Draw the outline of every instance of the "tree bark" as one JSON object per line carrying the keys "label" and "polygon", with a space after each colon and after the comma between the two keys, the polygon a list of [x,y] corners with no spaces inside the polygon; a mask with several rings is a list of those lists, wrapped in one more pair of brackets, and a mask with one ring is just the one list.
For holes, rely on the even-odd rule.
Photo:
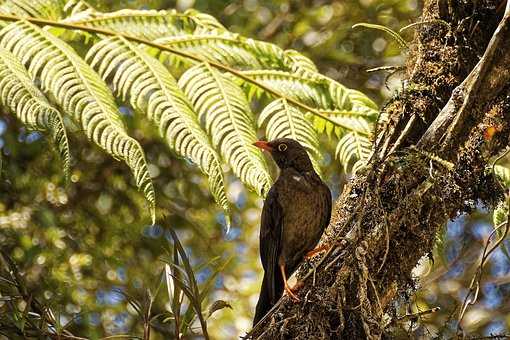
{"label": "tree bark", "polygon": [[339,339],[378,339],[391,336],[391,319],[396,317],[395,301],[404,299],[416,288],[411,272],[421,257],[431,253],[436,234],[449,220],[461,212],[470,212],[478,202],[492,207],[503,197],[502,187],[487,169],[490,159],[502,152],[509,143],[510,124],[510,16],[500,0],[465,1],[459,0],[426,0],[420,25],[415,26],[415,36],[408,58],[405,88],[383,108],[371,158],[367,167],[347,184],[334,209],[333,219],[323,239],[335,246],[321,258],[303,264],[297,276],[306,282],[299,295],[301,300],[298,304],[284,296],[273,309],[247,336],[254,339]]}

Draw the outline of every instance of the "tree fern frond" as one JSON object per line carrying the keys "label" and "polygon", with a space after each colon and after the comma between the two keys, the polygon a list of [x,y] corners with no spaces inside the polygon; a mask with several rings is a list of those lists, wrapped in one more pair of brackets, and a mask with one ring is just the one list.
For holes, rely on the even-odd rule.
{"label": "tree fern frond", "polygon": [[297,141],[306,148],[316,169],[320,172],[319,160],[320,162],[319,142],[319,138],[313,126],[305,117],[301,111],[291,105],[284,99],[279,99],[272,102],[264,108],[259,117],[258,122],[259,127],[265,126],[266,136],[268,140],[273,140],[279,138],[291,138]]}
{"label": "tree fern frond", "polygon": [[[154,42],[167,46],[180,51],[203,57],[205,60],[216,62],[238,68],[251,68],[255,69],[264,67],[259,60],[247,44],[239,41],[237,35],[224,31],[209,31],[200,34],[184,35],[171,37],[167,37],[155,40]],[[159,59],[166,64],[174,67],[191,62],[190,60],[181,57],[169,52],[161,51],[159,54]]]}
{"label": "tree fern frond", "polygon": [[[507,221],[509,212],[508,210],[509,202],[509,198],[505,197],[504,201],[499,204],[493,212],[493,221],[494,227],[496,227]],[[499,165],[494,165],[494,171],[495,175],[500,178],[506,188],[510,188],[510,169],[507,167]],[[502,242],[500,247],[505,256],[510,260],[510,251],[507,246],[505,242]],[[497,232],[497,237],[500,238],[503,236],[504,228],[499,228]]]}
{"label": "tree fern frond", "polygon": [[192,18],[195,22],[197,26],[197,29],[222,29],[220,30],[226,29],[215,17],[206,13],[200,12],[192,8],[185,10],[183,14],[188,16]]}
{"label": "tree fern frond", "polygon": [[[208,61],[215,62],[242,70],[264,69],[286,69],[282,61],[284,57],[284,51],[276,45],[243,37],[237,34],[224,30],[202,29],[199,28],[192,33],[194,34],[167,37],[155,40],[154,42],[184,52],[189,53],[196,56],[200,56]],[[160,53],[160,60],[169,65],[173,65],[189,61],[170,52],[154,50],[153,54]]]}
{"label": "tree fern frond", "polygon": [[67,18],[63,22],[97,28],[107,29],[116,32],[121,32],[136,37],[152,41],[158,38],[170,36],[176,36],[184,34],[191,34],[197,27],[218,28],[222,28],[221,24],[217,23],[214,27],[209,15],[201,15],[193,11],[182,13],[172,10],[167,11],[122,9],[118,11],[109,13],[105,13],[90,11],[84,17],[83,12]]}
{"label": "tree fern frond", "polygon": [[36,130],[48,130],[57,146],[63,163],[64,173],[69,177],[70,158],[69,147],[66,132],[62,118],[58,110],[51,106],[41,91],[35,86],[30,77],[28,72],[12,53],[0,47],[0,100],[3,106],[10,109],[23,123]]}
{"label": "tree fern frond", "polygon": [[315,73],[319,72],[314,62],[300,53],[294,50],[284,50],[284,64],[292,71],[296,73],[300,73],[304,72],[311,73]]}
{"label": "tree fern frond", "polygon": [[329,91],[330,95],[333,99],[334,104],[337,109],[342,110],[346,110],[355,111],[359,113],[364,113],[367,117],[367,118],[371,117],[374,122],[377,118],[378,112],[379,112],[378,107],[375,103],[364,94],[360,92],[355,90],[349,89],[335,81],[329,79]]}
{"label": "tree fern frond", "polygon": [[319,133],[326,133],[330,139],[333,133],[337,138],[341,138],[342,134],[346,131],[353,131],[359,134],[367,137],[371,136],[374,125],[374,122],[368,119],[365,113],[361,112],[344,110],[346,111],[322,110],[320,112],[323,116],[327,117],[332,121],[328,121],[319,116],[307,114],[307,117],[312,121],[314,126]]}
{"label": "tree fern frond", "polygon": [[237,176],[246,184],[257,191],[260,195],[265,196],[271,184],[271,179],[264,159],[260,151],[253,144],[256,140],[254,124],[248,103],[240,87],[235,84],[232,79],[213,68],[207,63],[202,63],[186,71],[179,80],[178,84],[190,99],[201,120],[205,122],[206,130],[213,139],[213,145],[221,150],[221,154],[228,162]]}
{"label": "tree fern frond", "polygon": [[84,129],[88,137],[114,157],[124,160],[131,169],[135,177],[137,186],[143,191],[150,205],[152,217],[154,221],[155,194],[143,151],[137,141],[128,136],[125,131],[113,97],[106,84],[92,68],[81,59],[72,48],[51,34],[28,22],[24,21],[11,24],[0,31],[0,45],[10,51],[25,63],[29,64],[29,73],[33,79],[40,79],[43,88],[53,96],[65,113],[71,115]]}
{"label": "tree fern frond", "polygon": [[105,81],[109,75],[113,75],[113,85],[116,93],[125,95],[129,94],[131,105],[138,111],[142,112],[159,127],[160,133],[166,140],[170,148],[182,156],[190,159],[208,176],[210,189],[216,201],[225,211],[228,220],[230,210],[226,194],[220,158],[210,143],[208,137],[201,127],[196,115],[193,111],[189,102],[175,80],[162,64],[144,51],[121,37],[113,37],[100,41],[89,50],[86,59],[91,61],[91,65],[98,70]]}
{"label": "tree fern frond", "polygon": [[[331,106],[331,99],[327,93],[321,89],[321,84],[314,80],[284,71],[270,70],[257,70],[255,71],[242,71],[241,73],[281,94],[307,105],[328,110]],[[250,98],[254,95],[259,96],[266,93],[265,91],[248,82],[242,82]]]}
{"label": "tree fern frond", "polygon": [[499,165],[495,165],[494,168],[494,172],[497,177],[500,178],[503,183],[506,187],[510,187],[510,169],[507,167]]}
{"label": "tree fern frond", "polygon": [[345,171],[347,171],[350,164],[355,160],[357,160],[352,169],[354,173],[362,167],[363,167],[370,154],[372,146],[372,142],[368,138],[357,133],[352,131],[345,134],[340,140],[337,145],[335,154],[337,158],[344,167]]}
{"label": "tree fern frond", "polygon": [[0,13],[10,14],[22,17],[33,17],[51,20],[57,20],[61,18],[63,13],[63,8],[62,3],[58,0],[18,0],[14,1],[4,1],[0,6]]}
{"label": "tree fern frond", "polygon": [[75,15],[79,13],[95,11],[97,10],[90,4],[86,1],[82,0],[67,0],[63,8],[64,13],[66,13],[68,17],[69,16]]}

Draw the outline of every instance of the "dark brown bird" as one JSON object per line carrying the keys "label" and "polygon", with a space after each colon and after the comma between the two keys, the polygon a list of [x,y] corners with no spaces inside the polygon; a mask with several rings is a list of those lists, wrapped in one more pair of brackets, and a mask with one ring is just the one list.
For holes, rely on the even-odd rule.
{"label": "dark brown bird", "polygon": [[254,325],[269,311],[282,295],[284,290],[295,300],[299,300],[287,283],[287,278],[292,275],[307,254],[313,250],[330,221],[332,200],[330,190],[314,170],[307,152],[297,141],[283,137],[270,142],[258,141],[254,145],[269,152],[280,169],[280,175],[271,188],[265,200],[262,212],[260,234],[260,252],[261,260],[264,270],[264,276],[254,318]]}

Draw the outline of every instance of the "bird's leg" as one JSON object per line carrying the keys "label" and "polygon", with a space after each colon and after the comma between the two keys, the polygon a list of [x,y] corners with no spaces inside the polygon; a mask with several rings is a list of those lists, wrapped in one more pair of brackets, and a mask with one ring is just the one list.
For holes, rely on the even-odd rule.
{"label": "bird's leg", "polygon": [[309,259],[314,257],[319,253],[325,250],[328,250],[331,246],[331,245],[327,243],[323,243],[323,244],[310,251],[305,255],[305,259]]}
{"label": "bird's leg", "polygon": [[294,301],[299,302],[300,300],[292,290],[288,283],[285,271],[285,266],[284,264],[280,264],[280,268],[284,282],[284,289],[285,291]]}

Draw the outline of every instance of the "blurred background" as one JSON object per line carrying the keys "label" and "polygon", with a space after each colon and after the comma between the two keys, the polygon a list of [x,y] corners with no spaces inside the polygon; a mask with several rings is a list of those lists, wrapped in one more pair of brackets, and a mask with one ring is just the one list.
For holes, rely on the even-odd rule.
{"label": "blurred background", "polygon": [[[170,238],[161,225],[151,226],[143,195],[137,191],[127,168],[75,134],[69,134],[74,161],[70,185],[65,185],[59,160],[54,152],[47,152],[49,144],[39,133],[29,132],[12,116],[0,115],[0,144],[2,159],[0,186],[0,247],[12,256],[24,276],[28,289],[56,312],[63,323],[72,320],[69,329],[74,333],[95,339],[116,334],[143,334],[142,324],[138,315],[128,304],[127,297],[143,300],[147,290],[157,291],[164,265],[160,258],[166,254]],[[265,0],[224,1],[220,0],[128,1],[91,1],[99,10],[110,11],[125,8],[161,9],[174,8],[181,10],[192,8],[211,14],[230,30],[246,36],[275,43],[284,48],[296,49],[312,59],[321,72],[347,86],[364,92],[380,105],[401,87],[401,74],[365,71],[380,66],[403,66],[407,53],[381,31],[350,27],[359,22],[377,23],[397,30],[415,21],[420,13],[420,3],[416,0],[273,1]],[[258,226],[262,201],[233,178],[229,179],[229,198],[235,205],[233,226],[227,234],[223,224],[224,219],[208,192],[206,180],[195,167],[171,153],[151,126],[125,109],[123,114],[132,134],[144,147],[157,193],[159,220],[177,233],[196,271],[198,284],[202,284],[215,273],[214,286],[203,305],[219,299],[227,301],[233,308],[219,310],[208,320],[209,332],[213,339],[234,339],[250,329],[262,273],[258,255]],[[485,241],[493,228],[489,211],[479,206],[471,216],[460,216],[446,226],[439,239],[433,262],[425,257],[416,269],[418,292],[410,292],[410,308],[403,303],[398,306],[401,313],[412,313],[440,306],[440,311],[424,316],[417,322],[407,322],[403,325],[411,335],[426,338],[439,334],[449,337],[455,331],[457,314],[477,265]],[[483,283],[478,302],[468,310],[464,319],[465,330],[472,334],[486,335],[508,331],[510,326],[510,260],[499,248],[492,256],[484,271]],[[336,198],[347,177],[329,149],[324,156],[325,176]],[[160,313],[168,307],[168,296],[161,292],[153,307],[153,313]],[[408,40],[412,40],[412,29],[402,36]],[[7,311],[0,298],[0,314]],[[164,338],[154,330],[153,339]]]}

